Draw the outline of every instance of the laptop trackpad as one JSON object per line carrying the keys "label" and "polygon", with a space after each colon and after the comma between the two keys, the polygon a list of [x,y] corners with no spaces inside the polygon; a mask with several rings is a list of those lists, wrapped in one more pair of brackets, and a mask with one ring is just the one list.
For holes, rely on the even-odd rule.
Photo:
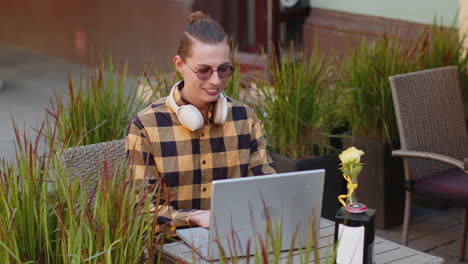
{"label": "laptop trackpad", "polygon": [[179,230],[176,231],[178,237],[180,238],[184,241],[194,250],[199,253],[202,257],[207,258],[208,258],[209,234],[209,229],[208,229],[201,227],[197,227],[195,228],[191,228]]}

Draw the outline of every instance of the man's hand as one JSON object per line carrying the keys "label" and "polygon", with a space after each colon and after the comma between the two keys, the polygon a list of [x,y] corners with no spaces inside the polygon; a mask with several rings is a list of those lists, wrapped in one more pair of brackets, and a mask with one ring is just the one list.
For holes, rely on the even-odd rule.
{"label": "man's hand", "polygon": [[192,212],[189,217],[189,221],[191,225],[198,226],[206,228],[209,228],[210,222],[210,211],[208,210],[197,210],[193,212]]}

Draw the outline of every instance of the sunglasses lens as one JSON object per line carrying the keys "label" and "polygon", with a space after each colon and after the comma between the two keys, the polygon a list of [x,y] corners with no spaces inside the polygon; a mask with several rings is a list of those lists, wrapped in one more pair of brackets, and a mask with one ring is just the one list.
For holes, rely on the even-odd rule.
{"label": "sunglasses lens", "polygon": [[197,76],[199,79],[204,81],[210,79],[211,76],[213,71],[209,68],[202,68],[197,71]]}
{"label": "sunglasses lens", "polygon": [[[234,68],[231,66],[223,66],[221,67],[220,67],[216,70],[220,79],[226,79],[230,77],[232,73]],[[214,70],[213,70],[210,68],[202,68],[197,71],[196,72],[197,76],[200,80],[205,81],[210,79],[212,75]]]}
{"label": "sunglasses lens", "polygon": [[226,67],[222,67],[218,68],[218,72],[220,80],[221,79],[225,79],[229,78],[232,73],[233,69],[231,66],[224,66]]}

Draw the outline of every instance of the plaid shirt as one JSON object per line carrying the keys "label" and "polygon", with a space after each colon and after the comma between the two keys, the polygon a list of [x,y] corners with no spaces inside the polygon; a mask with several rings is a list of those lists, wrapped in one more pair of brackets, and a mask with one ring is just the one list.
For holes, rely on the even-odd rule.
{"label": "plaid shirt", "polygon": [[[275,173],[273,163],[266,150],[266,140],[259,121],[254,110],[237,101],[228,98],[228,115],[225,123],[221,125],[213,123],[212,116],[213,104],[208,114],[208,121],[203,128],[193,132],[182,126],[173,110],[169,106],[166,97],[157,100],[151,105],[138,113],[129,124],[126,140],[127,155],[129,159],[130,176],[136,185],[138,193],[161,180],[162,188],[162,198],[167,201],[165,206],[159,205],[158,216],[158,224],[177,226],[189,225],[188,218],[193,209],[210,209],[211,184],[213,180],[269,174]],[[179,106],[187,103],[182,99],[179,89],[175,89],[174,98]]]}

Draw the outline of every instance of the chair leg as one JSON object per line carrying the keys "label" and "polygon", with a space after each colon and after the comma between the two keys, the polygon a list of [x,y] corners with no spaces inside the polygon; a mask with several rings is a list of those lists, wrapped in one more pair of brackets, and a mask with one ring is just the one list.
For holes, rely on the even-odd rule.
{"label": "chair leg", "polygon": [[468,217],[468,208],[465,208],[464,210],[463,217],[462,228],[460,246],[460,254],[459,261],[463,262],[465,257],[465,251],[467,236]]}
{"label": "chair leg", "polygon": [[[406,246],[408,243],[408,231],[411,214],[412,194],[412,190],[406,190],[405,195],[406,196],[405,201],[405,207],[404,218],[403,227],[402,238],[401,243]],[[410,180],[411,178],[411,170],[407,160],[403,158],[403,160],[405,175],[406,180]]]}
{"label": "chair leg", "polygon": [[410,191],[406,191],[405,207],[404,218],[403,227],[402,238],[401,243],[406,246],[408,243],[408,232],[411,213],[412,194]]}

